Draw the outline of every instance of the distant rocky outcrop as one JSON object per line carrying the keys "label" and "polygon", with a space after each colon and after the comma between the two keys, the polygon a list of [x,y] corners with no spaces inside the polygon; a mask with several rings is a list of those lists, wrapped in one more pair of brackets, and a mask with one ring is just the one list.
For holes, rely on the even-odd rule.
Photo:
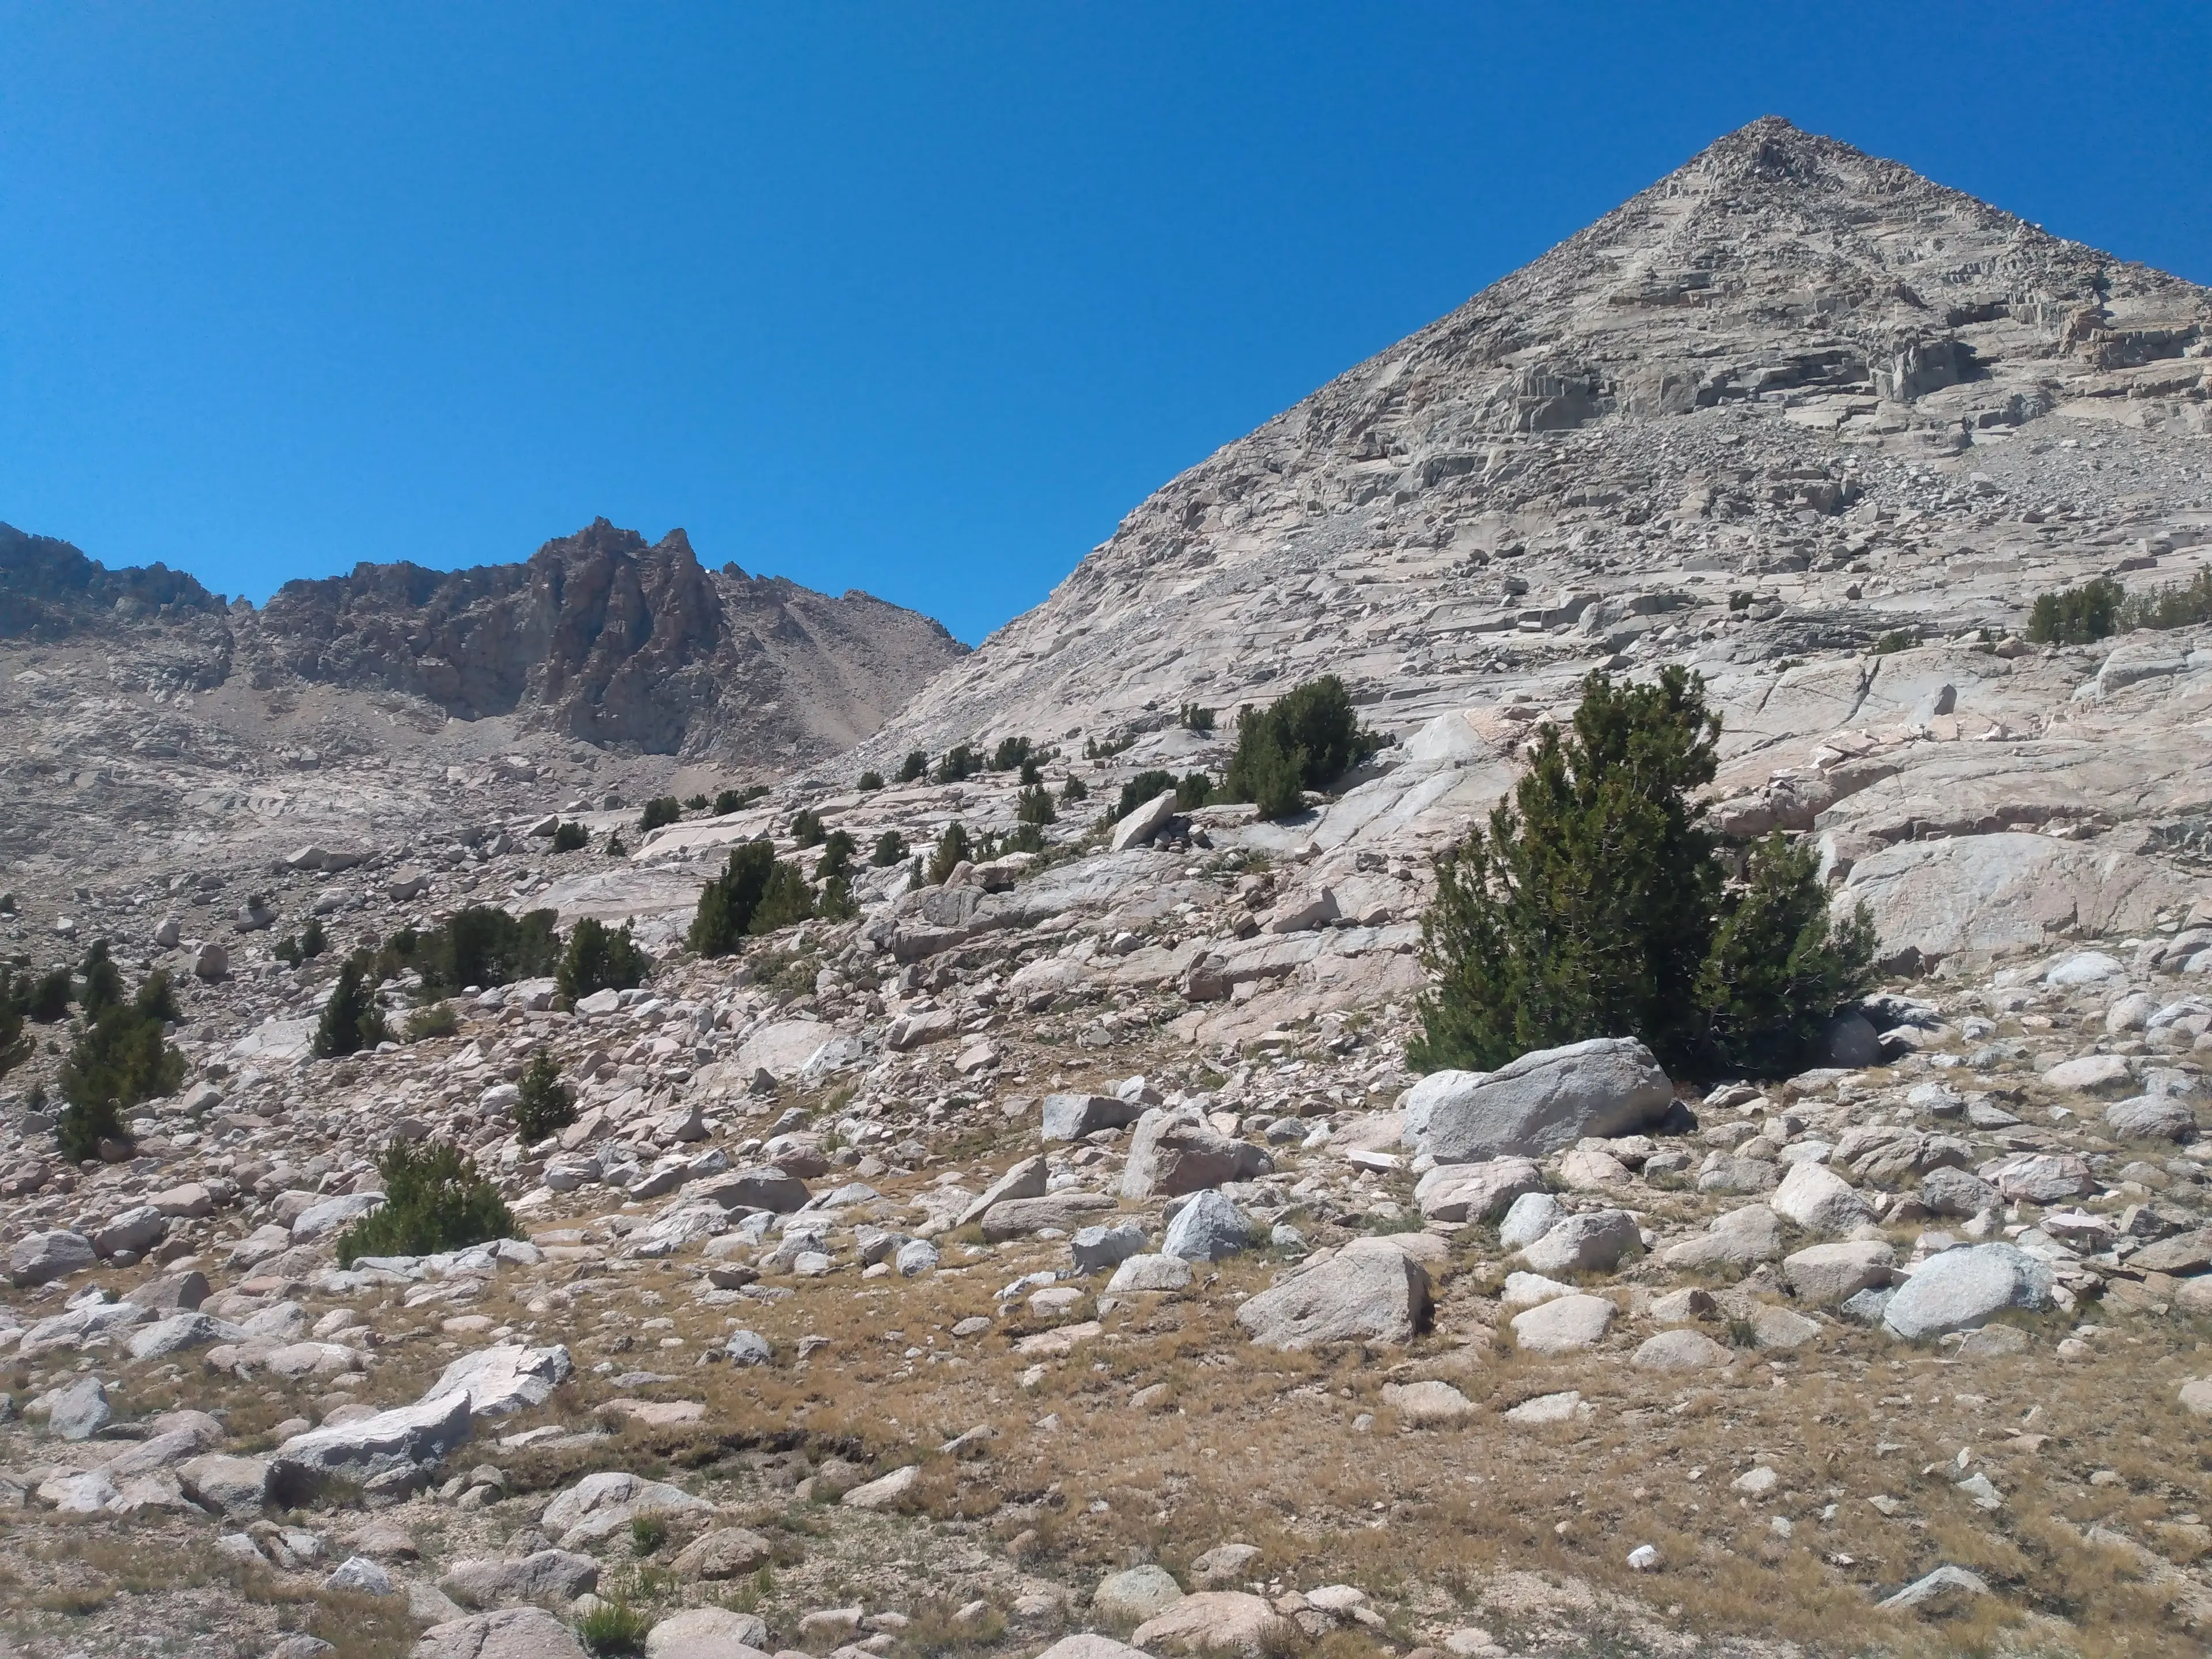
{"label": "distant rocky outcrop", "polygon": [[460,721],[513,715],[523,725],[624,751],[757,765],[843,749],[875,730],[915,687],[967,651],[937,622],[856,591],[830,597],[781,579],[750,577],[733,563],[708,571],[678,529],[655,544],[601,519],[574,535],[549,541],[526,562],[444,572],[407,562],[358,565],[349,575],[286,583],[262,610],[226,604],[189,575],[161,566],[109,571],[67,543],[0,527],[0,637],[57,639],[143,624],[190,623],[206,639],[179,683],[205,690],[240,673],[257,690],[318,684],[416,699]]}
{"label": "distant rocky outcrop", "polygon": [[210,593],[191,575],[161,564],[110,570],[64,539],[29,534],[0,522],[0,639],[58,639],[79,631],[150,619],[222,615],[223,596]]}

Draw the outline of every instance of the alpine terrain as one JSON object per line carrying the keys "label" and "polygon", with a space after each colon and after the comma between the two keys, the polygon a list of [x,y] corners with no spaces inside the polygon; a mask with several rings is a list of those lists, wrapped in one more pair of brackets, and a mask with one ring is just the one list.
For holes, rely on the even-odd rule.
{"label": "alpine terrain", "polygon": [[[600,523],[520,564],[444,574],[398,563],[288,586],[257,612],[161,568],[106,572],[63,544],[6,534],[0,588],[0,1639],[24,1655],[999,1656],[2014,1653],[2197,1654],[2212,1624],[2212,295],[1771,118],[1729,135],[1601,221],[1162,487],[1030,611],[968,653],[913,613],[752,578]],[[1782,1065],[1669,1059],[1616,1022],[1485,1066],[1436,1063],[1456,848],[1555,752],[1579,708],[1701,690],[1719,730],[1683,835],[1711,834],[1732,894],[1794,869],[1860,957]],[[1615,844],[1540,849],[1601,887]],[[1806,979],[1804,951],[1742,969]]]}

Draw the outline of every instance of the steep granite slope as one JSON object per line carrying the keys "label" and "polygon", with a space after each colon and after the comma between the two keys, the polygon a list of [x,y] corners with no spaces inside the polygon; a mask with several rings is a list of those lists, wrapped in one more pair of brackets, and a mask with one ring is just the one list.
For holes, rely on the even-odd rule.
{"label": "steep granite slope", "polygon": [[1177,477],[1135,509],[1052,595],[921,695],[869,753],[1014,730],[1045,734],[1160,726],[1186,698],[1230,707],[1327,669],[1400,711],[1400,724],[1469,702],[1468,680],[1528,661],[1528,642],[1621,601],[1632,633],[1666,628],[1652,613],[1723,599],[1730,577],[1837,572],[1792,642],[1866,641],[1901,623],[1960,621],[1957,581],[1924,557],[2018,542],[2086,541],[2201,502],[2212,303],[2194,285],[2062,239],[1902,167],[1770,118],[1732,134],[1594,225]]}

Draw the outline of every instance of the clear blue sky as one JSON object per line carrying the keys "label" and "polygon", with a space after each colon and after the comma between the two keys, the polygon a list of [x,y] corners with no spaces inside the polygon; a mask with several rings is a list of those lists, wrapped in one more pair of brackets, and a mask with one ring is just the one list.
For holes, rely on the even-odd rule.
{"label": "clear blue sky", "polygon": [[0,520],[71,540],[110,565],[162,560],[258,601],[285,579],[403,556],[440,567],[514,559],[601,514],[653,537],[683,525],[702,556],[835,591],[854,585],[932,612],[970,641],[1036,601],[1146,492],[1351,364],[1455,305],[1748,118],[1780,112],[2119,253],[2212,282],[2212,6],[2167,6],[1021,4],[44,4],[0,3]]}

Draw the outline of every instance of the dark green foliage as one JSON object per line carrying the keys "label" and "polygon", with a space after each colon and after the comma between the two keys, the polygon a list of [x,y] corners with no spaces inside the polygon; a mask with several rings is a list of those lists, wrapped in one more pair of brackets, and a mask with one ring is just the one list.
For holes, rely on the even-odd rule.
{"label": "dark green foliage", "polygon": [[853,867],[853,860],[857,850],[857,843],[848,831],[838,830],[829,833],[823,842],[823,851],[815,870],[815,879],[826,882],[847,876]]}
{"label": "dark green foliage", "polygon": [[2108,636],[2117,630],[2125,595],[2119,583],[2110,577],[2099,577],[2076,587],[2041,593],[2034,599],[2027,636],[2033,642],[2067,645],[2088,643]]}
{"label": "dark green foliage", "polygon": [[387,944],[380,969],[385,975],[410,967],[421,975],[424,997],[447,995],[472,987],[483,988],[554,973],[562,957],[555,911],[541,908],[518,918],[495,906],[469,906],[451,915],[441,927],[425,931],[403,929]]}
{"label": "dark green foliage", "polygon": [[574,821],[564,820],[556,825],[552,840],[551,850],[556,854],[582,849],[587,845],[588,836],[584,826]]}
{"label": "dark green foliage", "polygon": [[798,866],[791,861],[775,861],[748,929],[753,935],[763,935],[809,919],[815,914],[811,888]]}
{"label": "dark green foliage", "polygon": [[672,795],[657,797],[648,799],[642,808],[637,826],[641,833],[647,833],[679,821],[682,809],[677,799]]}
{"label": "dark green foliage", "polygon": [[770,787],[764,784],[753,784],[742,790],[726,788],[718,793],[713,803],[714,815],[720,816],[738,811],[769,794]]}
{"label": "dark green foliage", "polygon": [[684,810],[694,811],[704,811],[708,808],[709,799],[702,792],[685,799],[683,803]]}
{"label": "dark green foliage", "polygon": [[386,1199],[383,1207],[355,1221],[338,1238],[336,1252],[341,1267],[349,1268],[363,1255],[422,1255],[459,1249],[499,1238],[519,1236],[514,1220],[493,1184],[479,1174],[472,1160],[448,1142],[427,1142],[418,1150],[396,1139],[386,1145],[377,1163]]}
{"label": "dark green foliage", "polygon": [[579,920],[572,930],[556,977],[557,991],[571,999],[580,999],[603,989],[628,990],[640,984],[652,968],[650,958],[636,945],[628,926],[614,930],[587,916]]}
{"label": "dark green foliage", "polygon": [[76,989],[74,977],[69,969],[63,968],[55,969],[42,976],[31,986],[25,1010],[29,1019],[39,1024],[49,1024],[58,1023],[64,1018]]}
{"label": "dark green foliage", "polygon": [[858,914],[858,905],[852,891],[849,877],[841,873],[827,878],[814,902],[814,914],[823,920],[834,921],[848,920]]}
{"label": "dark green foliage", "polygon": [[319,957],[327,949],[328,940],[319,918],[312,916],[297,938],[288,935],[272,948],[272,956],[295,967],[305,961]]}
{"label": "dark green foliage", "polygon": [[982,770],[982,762],[969,745],[963,744],[949,750],[940,759],[933,775],[935,781],[941,783],[958,782]]}
{"label": "dark green foliage", "polygon": [[1262,817],[1275,817],[1297,809],[1299,789],[1324,790],[1376,750],[1381,739],[1360,727],[1347,691],[1340,678],[1330,674],[1300,685],[1261,712],[1246,708],[1239,716],[1238,746],[1224,778],[1224,793],[1228,799],[1257,803]]}
{"label": "dark green foliage", "polygon": [[111,959],[107,940],[100,939],[90,945],[80,969],[80,983],[77,993],[77,1003],[88,1020],[106,1008],[122,1002],[125,992],[120,971]]}
{"label": "dark green foliage", "polygon": [[416,1010],[410,1013],[403,1027],[404,1038],[410,1042],[455,1035],[459,1027],[459,1015],[449,1002],[439,1001]]}
{"label": "dark green foliage", "polygon": [[1617,685],[1602,673],[1589,677],[1571,732],[1543,726],[1511,799],[1438,861],[1438,893],[1424,922],[1425,960],[1435,980],[1421,1002],[1425,1032],[1407,1050],[1417,1068],[1493,1069],[1526,1052],[1603,1036],[1638,1036],[1677,1074],[1706,1073],[1802,1055],[1825,1019],[1868,981],[1872,938],[1863,919],[1832,929],[1809,855],[1772,842],[1753,852],[1749,881],[1737,892],[1726,890],[1717,842],[1688,794],[1712,780],[1719,721],[1708,709],[1702,680],[1668,667],[1656,685]]}
{"label": "dark green foliage", "polygon": [[1141,773],[1123,785],[1113,818],[1117,822],[1162,794],[1178,790],[1178,780],[1170,772],[1159,769]]}
{"label": "dark green foliage", "polygon": [[1073,804],[1081,802],[1088,798],[1089,793],[1087,786],[1080,777],[1071,775],[1063,786],[1060,798],[1063,804]]}
{"label": "dark green foliage", "polygon": [[575,1627],[580,1644],[596,1659],[629,1659],[644,1652],[644,1641],[653,1622],[650,1616],[623,1601],[601,1600],[580,1619]]}
{"label": "dark green foliage", "polygon": [[1019,781],[1024,787],[1034,787],[1042,786],[1043,778],[1040,765],[1037,760],[1033,757],[1024,760],[1019,769]]}
{"label": "dark green foliage", "polygon": [[862,771],[857,781],[857,788],[862,792],[872,792],[884,787],[884,781],[881,774],[872,769]]}
{"label": "dark green foliage", "polygon": [[871,863],[876,868],[888,868],[897,864],[908,855],[907,845],[897,830],[886,830],[878,840],[872,853]]}
{"label": "dark green foliage", "polygon": [[517,1133],[525,1146],[532,1146],[575,1121],[574,1095],[561,1079],[558,1067],[549,1054],[542,1051],[536,1055],[519,1081],[520,1098],[514,1114]]}
{"label": "dark green foliage", "polygon": [[1025,737],[1008,737],[1001,739],[995,747],[989,769],[997,771],[1014,770],[1030,763],[1034,750],[1031,740]]}
{"label": "dark green foliage", "polygon": [[775,865],[773,845],[763,839],[740,844],[730,852],[723,873],[708,883],[701,896],[689,936],[690,948],[702,957],[722,957],[735,952],[747,934]]}
{"label": "dark green foliage", "polygon": [[898,781],[903,783],[915,781],[922,778],[928,771],[928,761],[922,750],[908,751],[902,763],[898,774]]}
{"label": "dark green foliage", "polygon": [[619,830],[611,831],[605,849],[606,855],[611,857],[624,858],[628,857],[628,850],[621,836]]}
{"label": "dark green foliage", "polygon": [[353,1054],[386,1040],[388,1034],[374,993],[370,960],[366,952],[358,952],[345,960],[319,1018],[313,1052],[319,1058],[334,1058]]}
{"label": "dark green foliage", "polygon": [[1056,815],[1049,793],[1040,783],[1024,788],[1019,793],[1017,803],[1017,819],[1023,824],[1042,826],[1056,822]]}
{"label": "dark green foliage", "polygon": [[23,1034],[33,985],[29,980],[19,976],[13,963],[0,963],[0,1076],[30,1054],[33,1045]]}
{"label": "dark green foliage", "polygon": [[1832,921],[1813,849],[1776,833],[1752,848],[1744,883],[1727,892],[1696,992],[1711,1067],[1762,1079],[1785,1077],[1801,1069],[1817,1051],[1826,1022],[1839,1006],[1870,988],[1876,940],[1865,906],[1838,925]]}
{"label": "dark green foliage", "polygon": [[1247,708],[1239,716],[1239,745],[1224,775],[1224,793],[1230,798],[1255,803],[1262,819],[1279,818],[1301,810],[1304,805],[1300,766],[1296,755],[1283,747],[1277,735],[1259,714]]}
{"label": "dark green foliage", "polygon": [[1216,724],[1216,713],[1213,709],[1203,707],[1194,702],[1182,704],[1180,712],[1180,723],[1187,729],[1206,733],[1213,732]]}
{"label": "dark green foliage", "polygon": [[1042,826],[1035,823],[1025,822],[1018,823],[1006,840],[1001,851],[1014,852],[1042,853],[1046,846]]}
{"label": "dark green foliage", "polygon": [[941,884],[957,866],[972,856],[970,841],[963,825],[954,821],[942,834],[930,860],[927,869],[927,880],[932,884]]}
{"label": "dark green foliage", "polygon": [[656,1512],[634,1516],[629,1527],[632,1553],[638,1556],[647,1556],[658,1550],[667,1540],[669,1529],[665,1520]]}
{"label": "dark green foliage", "polygon": [[1087,738],[1085,744],[1085,757],[1091,759],[1111,758],[1125,751],[1135,744],[1138,733],[1130,732],[1111,738],[1103,744],[1093,738]]}
{"label": "dark green foliage", "polygon": [[2143,628],[2160,629],[2201,624],[2212,620],[2212,570],[2201,570],[2186,584],[2164,584],[2151,592],[2128,599],[2121,607],[2119,623],[2123,629]]}
{"label": "dark green foliage", "polygon": [[1886,632],[1877,639],[1872,648],[1873,655],[1888,654],[1915,647],[1921,642],[1918,632],[1908,629],[1896,629]]}
{"label": "dark green foliage", "polygon": [[1741,611],[1749,610],[1754,602],[1755,594],[1750,591],[1738,590],[1731,592],[1729,598],[1729,607],[1731,611]]}
{"label": "dark green foliage", "polygon": [[135,999],[106,1002],[92,1016],[60,1068],[58,1084],[66,1104],[57,1127],[64,1154],[76,1161],[95,1157],[102,1139],[131,1144],[121,1121],[122,1111],[145,1100],[172,1093],[183,1080],[185,1060],[165,1040],[163,1025],[179,1016],[168,975],[157,972],[143,982]]}
{"label": "dark green foliage", "polygon": [[1176,784],[1177,808],[1181,811],[1193,811],[1206,805],[1212,791],[1212,782],[1205,772],[1194,770],[1186,774]]}
{"label": "dark green foliage", "polygon": [[811,808],[805,808],[795,814],[792,822],[790,833],[795,844],[802,849],[822,844],[826,831],[819,814]]}

